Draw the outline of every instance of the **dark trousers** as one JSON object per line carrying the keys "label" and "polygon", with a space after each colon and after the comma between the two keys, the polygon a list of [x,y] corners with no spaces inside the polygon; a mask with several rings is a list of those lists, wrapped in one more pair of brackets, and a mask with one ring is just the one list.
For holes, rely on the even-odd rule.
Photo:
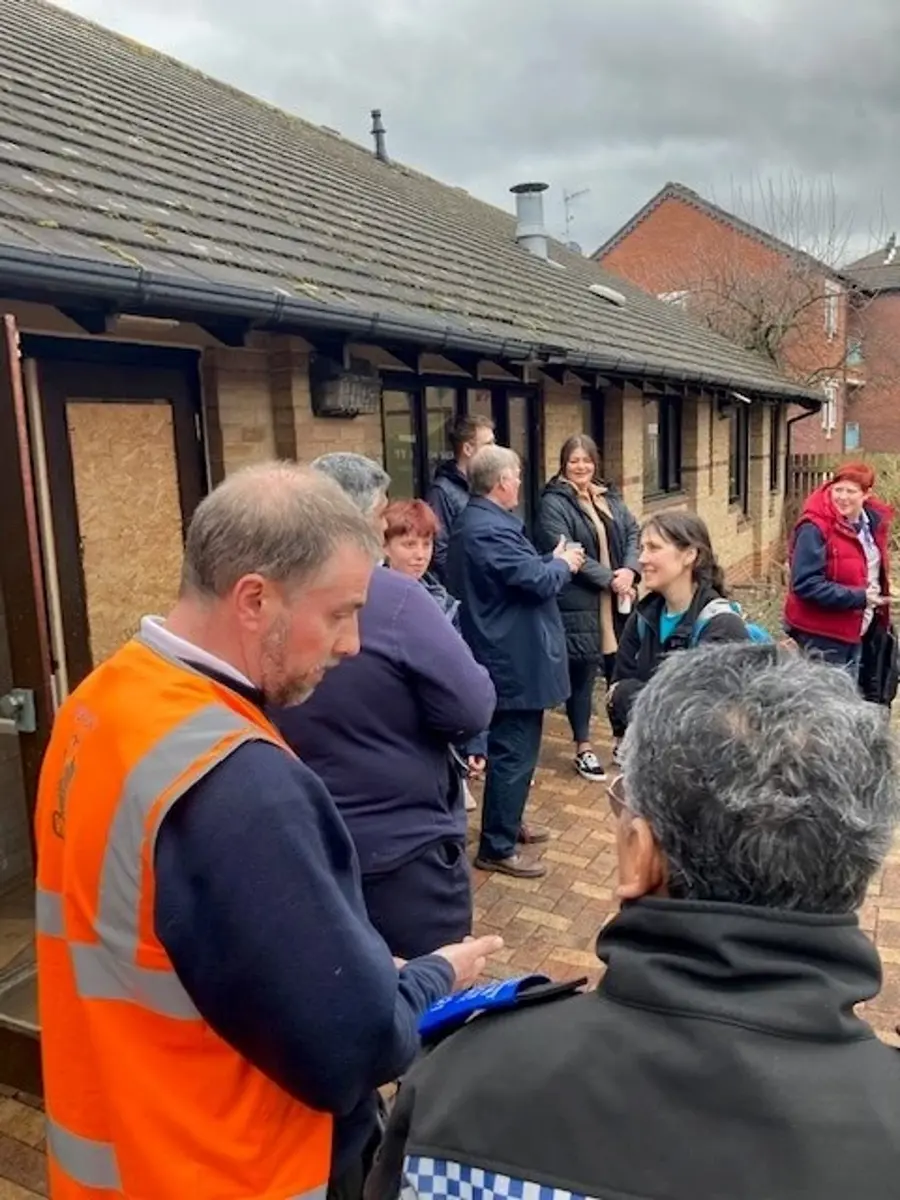
{"label": "dark trousers", "polygon": [[517,841],[532,778],[539,758],[543,723],[543,711],[500,710],[496,713],[489,729],[486,780],[485,784],[479,857],[496,861],[511,857],[516,851]]}
{"label": "dark trousers", "polygon": [[816,657],[827,664],[845,668],[858,681],[862,652],[862,642],[850,644],[833,639],[791,630],[790,635],[800,648],[812,657]]}
{"label": "dark trousers", "polygon": [[607,710],[613,735],[617,739],[624,737],[630,716],[631,709],[638,695],[645,685],[643,681],[636,679],[624,679],[617,682],[611,697],[607,700]]}
{"label": "dark trousers", "polygon": [[[570,696],[566,703],[566,710],[574,741],[578,743],[588,743],[590,739],[590,728],[593,711],[593,703],[595,687],[601,664],[597,662],[569,659]],[[615,662],[615,655],[606,655],[603,660],[602,666],[605,679],[609,682]]]}
{"label": "dark trousers", "polygon": [[374,1109],[377,1113],[377,1126],[365,1143],[361,1151],[358,1150],[350,1157],[350,1161],[333,1168],[333,1172],[328,1184],[326,1200],[362,1200],[365,1182],[371,1169],[380,1145],[386,1117],[385,1104],[377,1092],[374,1097]]}
{"label": "dark trousers", "polygon": [[429,954],[441,947],[461,941],[472,932],[473,913],[470,869],[463,841],[448,840],[428,846],[416,857],[387,872],[363,876],[363,892],[369,918],[396,957],[410,959]]}

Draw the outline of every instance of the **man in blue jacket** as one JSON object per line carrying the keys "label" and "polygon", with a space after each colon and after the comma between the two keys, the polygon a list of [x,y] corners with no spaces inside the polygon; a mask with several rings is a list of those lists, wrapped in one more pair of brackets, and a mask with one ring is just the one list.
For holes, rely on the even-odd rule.
{"label": "man in blue jacket", "polygon": [[551,555],[541,557],[527,537],[522,522],[515,513],[521,484],[521,464],[513,450],[495,445],[483,448],[472,460],[469,470],[470,499],[451,532],[448,560],[449,586],[461,602],[460,627],[476,659],[488,669],[497,693],[497,709],[489,732],[487,773],[477,868],[524,878],[536,878],[546,873],[543,864],[526,861],[518,852],[517,845],[548,841],[549,831],[523,825],[522,820],[530,784],[540,751],[544,710],[565,702],[570,690],[565,637],[556,597],[584,563],[585,551],[562,540]]}
{"label": "man in blue jacket", "polygon": [[467,415],[459,418],[452,424],[448,436],[453,455],[453,459],[438,466],[426,499],[439,521],[439,529],[435,539],[431,570],[443,584],[447,583],[446,572],[449,537],[456,520],[469,501],[468,468],[475,454],[483,447],[494,443],[494,426],[490,418],[479,415]]}

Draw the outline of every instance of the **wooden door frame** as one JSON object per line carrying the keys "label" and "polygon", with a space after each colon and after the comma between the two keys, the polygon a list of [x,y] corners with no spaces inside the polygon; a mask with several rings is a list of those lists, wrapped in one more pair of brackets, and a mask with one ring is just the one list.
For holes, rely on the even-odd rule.
{"label": "wooden door frame", "polygon": [[[60,602],[65,613],[64,630],[65,652],[70,687],[74,687],[92,670],[86,589],[80,545],[73,461],[66,419],[66,405],[70,402],[92,402],[143,403],[163,400],[171,403],[179,494],[184,533],[195,508],[207,490],[207,483],[202,432],[198,353],[160,350],[154,347],[111,346],[107,343],[61,344],[62,339],[23,338],[24,354],[35,360],[44,425],[50,497],[56,548]],[[131,531],[123,531],[123,540],[126,544]]]}
{"label": "wooden door frame", "polygon": [[[0,588],[4,604],[13,684],[34,692],[36,732],[18,734],[29,831],[33,862],[35,857],[34,817],[40,769],[50,734],[54,713],[50,640],[28,424],[17,331],[13,318],[4,316],[0,325],[0,510],[3,514],[4,544],[0,559]],[[39,1037],[0,1020],[0,1083],[34,1095],[43,1093]]]}

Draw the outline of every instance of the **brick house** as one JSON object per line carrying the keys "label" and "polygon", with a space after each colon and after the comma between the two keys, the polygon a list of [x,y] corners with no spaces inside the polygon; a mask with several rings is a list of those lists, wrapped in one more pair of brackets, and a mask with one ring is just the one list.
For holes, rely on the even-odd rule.
{"label": "brick house", "polygon": [[[824,400],[819,420],[802,422],[792,431],[791,450],[806,453],[838,453],[845,448],[884,449],[880,440],[856,440],[863,430],[888,432],[873,414],[885,405],[894,378],[900,377],[900,360],[885,326],[892,328],[895,311],[874,287],[884,275],[900,280],[900,266],[874,267],[870,259],[838,271],[710,202],[681,184],[668,183],[594,254],[594,261],[652,294],[691,310],[719,331],[772,357],[791,377],[821,391]],[[900,449],[900,421],[890,438]]]}
{"label": "brick house", "polygon": [[602,443],[606,469],[638,515],[657,505],[688,505],[708,517],[723,559],[736,575],[762,571],[780,531],[787,407],[799,402],[815,415],[817,395],[787,379],[764,357],[748,352],[545,237],[539,184],[516,189],[517,214],[504,212],[388,159],[378,125],[374,151],[298,119],[40,0],[5,0],[0,10],[3,125],[0,154],[0,484],[5,536],[0,568],[0,697],[14,684],[34,698],[36,720],[19,722],[7,704],[0,735],[0,1064],[18,1082],[37,1087],[31,935],[31,855],[27,818],[53,704],[129,635],[142,611],[166,609],[176,589],[184,526],[200,496],[231,470],[274,455],[306,461],[327,450],[353,449],[385,462],[396,495],[420,495],[446,447],[447,419],[466,410],[492,415],[499,436],[523,456],[526,520],[568,434],[587,429]]}
{"label": "brick house", "polygon": [[845,448],[900,454],[900,250],[897,246],[896,236],[892,234],[885,246],[848,266],[844,271],[855,283],[864,300],[850,311],[848,363],[853,365],[858,386],[850,394],[845,427]]}

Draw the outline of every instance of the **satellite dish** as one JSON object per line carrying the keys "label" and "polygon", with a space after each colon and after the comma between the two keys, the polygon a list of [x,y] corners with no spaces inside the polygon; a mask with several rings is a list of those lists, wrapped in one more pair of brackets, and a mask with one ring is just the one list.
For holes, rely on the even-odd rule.
{"label": "satellite dish", "polygon": [[566,243],[567,249],[571,252],[578,255],[583,256],[583,250],[579,243],[572,241]]}

